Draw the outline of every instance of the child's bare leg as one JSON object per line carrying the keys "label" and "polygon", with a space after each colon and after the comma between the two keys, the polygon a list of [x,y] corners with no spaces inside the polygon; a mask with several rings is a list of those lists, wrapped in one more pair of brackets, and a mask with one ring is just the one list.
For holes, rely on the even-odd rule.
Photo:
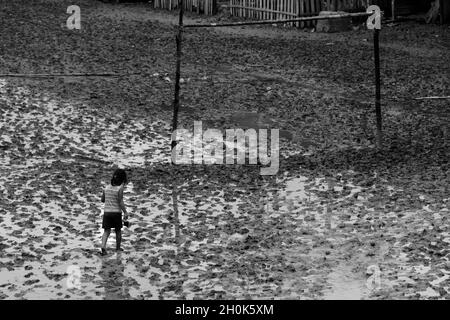
{"label": "child's bare leg", "polygon": [[112,229],[104,229],[104,232],[102,238],[102,249],[106,249],[106,246],[107,240],[110,234],[111,230]]}
{"label": "child's bare leg", "polygon": [[115,229],[116,237],[116,250],[119,250],[121,245],[121,229]]}

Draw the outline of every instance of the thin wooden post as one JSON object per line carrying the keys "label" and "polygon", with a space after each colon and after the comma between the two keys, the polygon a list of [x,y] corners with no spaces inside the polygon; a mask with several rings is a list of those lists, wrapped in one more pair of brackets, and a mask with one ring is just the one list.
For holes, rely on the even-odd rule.
{"label": "thin wooden post", "polygon": [[[261,11],[256,11],[256,18],[257,20],[261,20]],[[257,0],[255,6],[255,7],[260,9],[261,7],[260,2],[262,1],[258,0]]]}
{"label": "thin wooden post", "polygon": [[[316,10],[315,1],[313,0],[311,2],[311,7],[310,5],[311,10],[311,14],[314,15],[316,15]],[[315,23],[314,20],[311,24],[312,27],[315,27]]]}
{"label": "thin wooden post", "polygon": [[391,0],[391,13],[392,17],[391,17],[394,22],[395,18],[395,0]]}
{"label": "thin wooden post", "polygon": [[375,71],[376,93],[376,101],[375,99],[376,114],[377,136],[376,135],[377,145],[379,149],[381,149],[383,140],[382,135],[382,125],[381,102],[381,87],[380,64],[380,58],[379,41],[379,37],[380,29],[374,29],[374,43],[375,65]]}
{"label": "thin wooden post", "polygon": [[[176,65],[175,84],[174,97],[174,101],[173,105],[174,109],[172,125],[172,134],[177,129],[178,115],[180,104],[180,73],[182,50],[182,38],[183,26],[184,4],[184,0],[179,0],[179,8],[180,6],[179,18],[178,33],[176,37]],[[176,138],[171,143],[172,150],[176,145]]]}

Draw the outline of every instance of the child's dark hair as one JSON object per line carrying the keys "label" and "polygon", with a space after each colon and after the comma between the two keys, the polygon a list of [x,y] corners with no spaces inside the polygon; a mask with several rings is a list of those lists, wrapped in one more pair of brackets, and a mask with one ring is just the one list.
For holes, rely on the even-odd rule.
{"label": "child's dark hair", "polygon": [[116,169],[111,180],[111,185],[114,186],[119,186],[123,183],[125,183],[127,182],[127,178],[126,171],[122,169]]}

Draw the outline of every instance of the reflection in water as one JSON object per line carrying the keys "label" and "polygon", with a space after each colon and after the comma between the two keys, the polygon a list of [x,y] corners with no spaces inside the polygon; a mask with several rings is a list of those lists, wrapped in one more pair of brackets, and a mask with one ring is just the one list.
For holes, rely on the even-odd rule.
{"label": "reflection in water", "polygon": [[174,270],[175,275],[176,274],[175,278],[175,282],[171,284],[171,291],[174,291],[177,296],[183,295],[184,297],[183,286],[187,278],[186,274],[182,270],[181,259],[180,226],[179,218],[178,197],[177,186],[174,184],[172,187],[173,212],[174,237],[175,253]]}
{"label": "reflection in water", "polygon": [[125,280],[124,272],[125,268],[122,259],[121,254],[117,253],[115,257],[107,258],[103,258],[100,273],[102,280],[101,284],[104,288],[104,300],[131,299],[128,286]]}
{"label": "reflection in water", "polygon": [[[177,256],[178,256],[180,245],[180,233],[179,222],[178,201],[177,186],[173,184],[172,191],[173,206],[174,212],[174,218],[173,216],[175,242],[177,249]],[[178,263],[178,258],[177,261]]]}

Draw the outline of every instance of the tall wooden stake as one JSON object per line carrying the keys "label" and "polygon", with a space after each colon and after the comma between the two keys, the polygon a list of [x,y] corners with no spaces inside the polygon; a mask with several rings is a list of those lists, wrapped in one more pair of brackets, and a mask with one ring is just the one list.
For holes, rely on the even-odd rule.
{"label": "tall wooden stake", "polygon": [[395,0],[391,0],[391,15],[392,21],[395,21]]}
{"label": "tall wooden stake", "polygon": [[[179,4],[180,8],[179,19],[178,33],[176,37],[176,65],[175,84],[174,97],[173,108],[174,112],[173,114],[172,129],[172,133],[177,129],[178,115],[180,103],[180,72],[182,49],[181,47],[182,43],[183,21],[184,7],[184,0],[179,0],[178,4]],[[172,150],[176,145],[176,140],[172,139],[171,146]]]}
{"label": "tall wooden stake", "polygon": [[376,93],[376,98],[375,103],[376,111],[377,137],[376,135],[377,145],[380,150],[381,149],[383,140],[382,135],[382,125],[381,102],[381,92],[380,61],[379,38],[380,29],[374,29],[374,42],[375,64],[375,71]]}

